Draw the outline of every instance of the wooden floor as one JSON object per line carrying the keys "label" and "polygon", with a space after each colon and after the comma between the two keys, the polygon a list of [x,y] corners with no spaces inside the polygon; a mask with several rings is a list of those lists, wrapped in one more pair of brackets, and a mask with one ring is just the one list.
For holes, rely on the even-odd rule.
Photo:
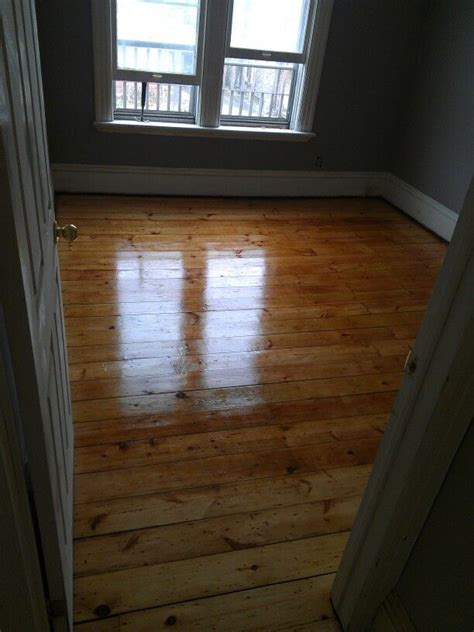
{"label": "wooden floor", "polygon": [[80,241],[60,248],[75,431],[75,618],[79,632],[150,632],[163,629],[232,631],[281,630],[328,632],[337,630],[329,600],[329,591],[397,389],[407,353],[413,341],[446,249],[441,241],[382,201],[358,199],[310,200],[215,200],[68,196],[59,200],[58,221],[78,223]]}

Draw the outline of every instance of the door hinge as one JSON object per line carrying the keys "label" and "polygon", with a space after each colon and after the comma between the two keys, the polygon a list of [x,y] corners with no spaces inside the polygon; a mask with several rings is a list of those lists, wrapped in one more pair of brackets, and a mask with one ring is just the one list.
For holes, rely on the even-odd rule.
{"label": "door hinge", "polygon": [[418,360],[417,356],[414,355],[413,350],[410,350],[407,355],[405,362],[404,369],[405,372],[411,375],[412,375],[416,372],[418,364]]}

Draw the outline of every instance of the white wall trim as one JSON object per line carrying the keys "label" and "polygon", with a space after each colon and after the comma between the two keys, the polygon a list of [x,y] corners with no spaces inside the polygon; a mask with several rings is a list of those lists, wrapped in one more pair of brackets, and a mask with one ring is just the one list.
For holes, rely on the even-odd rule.
{"label": "white wall trim", "polygon": [[400,209],[426,227],[438,235],[450,242],[457,221],[458,215],[453,211],[392,174],[386,174],[383,197],[392,204]]}
{"label": "white wall trim", "polygon": [[373,196],[382,195],[384,188],[384,174],[375,172],[305,171],[234,170],[224,169],[183,169],[147,167],[52,164],[54,186],[57,192],[166,195],[249,196],[263,197],[358,196]]}
{"label": "white wall trim", "polygon": [[329,197],[333,196],[382,197],[438,235],[449,241],[455,228],[458,215],[454,212],[395,176],[384,172],[320,171],[287,171],[220,169],[165,168],[133,166],[60,164],[53,164],[52,169],[55,192],[147,195],[289,197]]}
{"label": "white wall trim", "polygon": [[[120,120],[94,122],[94,127],[101,132],[127,134],[134,134],[175,136],[185,136],[205,138],[226,138],[287,142],[307,142],[315,137],[315,133],[297,131],[290,129],[252,127],[248,126],[226,125],[207,127],[195,124],[174,122],[169,124],[165,122]],[[205,107],[210,113],[210,105]]]}

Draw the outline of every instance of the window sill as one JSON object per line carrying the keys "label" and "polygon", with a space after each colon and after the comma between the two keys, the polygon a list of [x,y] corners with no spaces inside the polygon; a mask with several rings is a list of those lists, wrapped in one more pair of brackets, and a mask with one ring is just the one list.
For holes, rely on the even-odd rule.
{"label": "window sill", "polygon": [[210,138],[227,138],[261,140],[306,142],[315,137],[314,133],[282,129],[256,127],[222,126],[215,128],[200,127],[194,124],[166,123],[115,120],[108,122],[99,121],[94,123],[97,130],[105,132],[136,134],[152,134],[174,136],[188,136]]}

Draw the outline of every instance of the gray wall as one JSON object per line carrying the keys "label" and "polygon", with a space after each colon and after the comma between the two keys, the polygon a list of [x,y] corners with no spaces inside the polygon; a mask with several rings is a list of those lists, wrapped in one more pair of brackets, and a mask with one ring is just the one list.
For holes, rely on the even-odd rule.
{"label": "gray wall", "polygon": [[417,630],[421,632],[472,632],[474,624],[474,549],[473,545],[474,523],[474,496],[473,492],[474,470],[474,426],[472,425],[462,443],[398,584],[396,590]]}
{"label": "gray wall", "polygon": [[295,170],[315,168],[315,156],[322,155],[324,170],[384,170],[390,167],[392,141],[410,61],[418,38],[425,0],[335,0],[314,126],[318,138],[308,143],[228,140],[109,134],[96,132],[92,125],[94,118],[93,68],[90,0],[38,0],[38,19],[51,159],[57,163],[144,165],[174,167],[275,169]]}
{"label": "gray wall", "polygon": [[474,168],[474,0],[432,0],[420,33],[420,45],[413,63],[414,70],[411,85],[407,86],[408,99],[404,99],[399,127],[400,143],[396,146],[392,171],[402,179],[456,212],[460,211]]}

